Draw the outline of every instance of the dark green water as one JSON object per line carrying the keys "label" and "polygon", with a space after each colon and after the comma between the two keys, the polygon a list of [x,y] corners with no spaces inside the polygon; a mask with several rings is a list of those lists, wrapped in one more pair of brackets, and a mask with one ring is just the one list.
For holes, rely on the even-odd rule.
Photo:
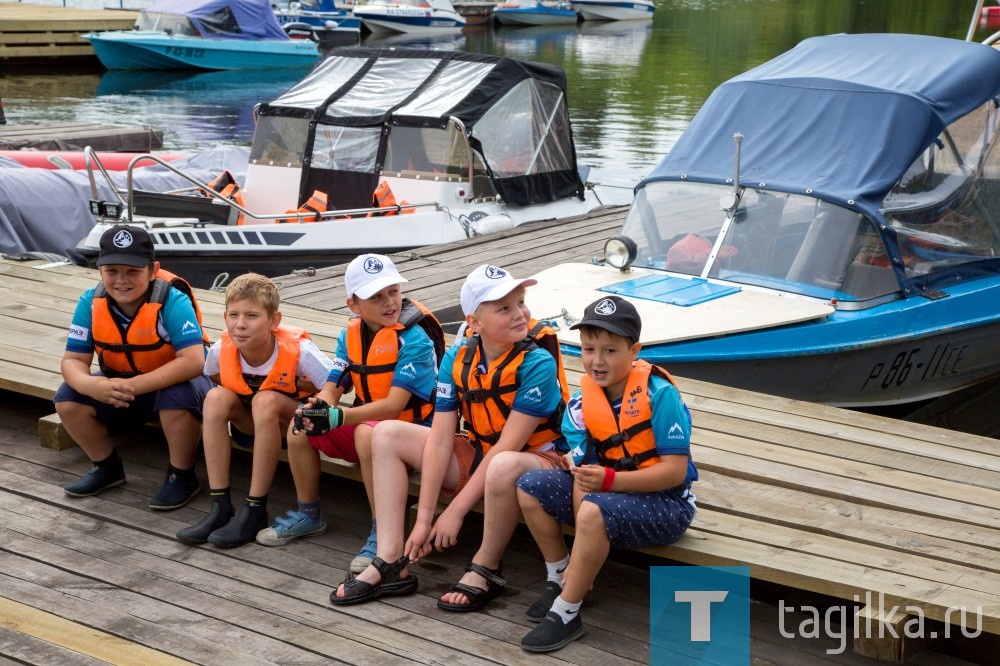
{"label": "dark green water", "polygon": [[[393,41],[395,45],[501,54],[557,64],[566,70],[579,162],[593,167],[596,181],[630,190],[670,148],[698,108],[718,84],[785,51],[806,37],[841,32],[903,32],[965,38],[976,2],[967,0],[659,0],[653,22],[583,23],[575,27],[470,29],[458,35],[435,40]],[[55,67],[26,74],[5,67],[0,73],[0,90],[9,123],[27,123],[63,120],[151,126],[164,132],[166,150],[198,150],[222,143],[249,144],[252,134],[251,109],[255,103],[271,100],[306,74],[302,71],[184,74],[83,71],[68,73]],[[385,44],[367,38],[363,44]],[[982,40],[987,33],[980,30],[975,37]]]}

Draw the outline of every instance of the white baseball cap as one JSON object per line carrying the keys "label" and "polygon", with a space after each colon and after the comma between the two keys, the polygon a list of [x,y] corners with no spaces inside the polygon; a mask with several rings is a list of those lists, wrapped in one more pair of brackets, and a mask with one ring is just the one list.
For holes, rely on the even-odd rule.
{"label": "white baseball cap", "polygon": [[355,296],[361,299],[367,299],[386,287],[407,282],[399,273],[394,264],[387,256],[375,254],[366,254],[356,257],[348,266],[345,275],[345,287],[348,298]]}
{"label": "white baseball cap", "polygon": [[505,270],[496,266],[487,264],[478,267],[469,274],[462,287],[460,299],[462,310],[465,315],[473,314],[482,303],[498,300],[506,296],[519,286],[531,286],[537,284],[537,279],[516,279]]}

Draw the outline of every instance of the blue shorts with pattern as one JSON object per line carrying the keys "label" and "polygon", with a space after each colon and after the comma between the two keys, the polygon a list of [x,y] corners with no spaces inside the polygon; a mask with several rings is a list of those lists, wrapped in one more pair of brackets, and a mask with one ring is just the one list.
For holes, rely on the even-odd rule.
{"label": "blue shorts with pattern", "polygon": [[[60,386],[54,395],[53,402],[75,402],[95,407],[97,419],[106,426],[111,434],[137,430],[156,417],[161,410],[187,410],[201,420],[203,403],[207,393],[214,385],[207,376],[201,375],[192,380],[164,388],[158,391],[137,396],[128,408],[117,408],[80,393],[64,382]],[[95,371],[94,376],[102,374]]]}
{"label": "blue shorts with pattern", "polygon": [[[603,517],[611,547],[620,548],[652,547],[670,544],[680,538],[690,525],[696,512],[695,497],[688,491],[663,490],[658,492],[638,493],[607,492],[585,494],[583,502],[591,502],[599,508]],[[538,500],[544,510],[562,524],[574,525],[573,498],[573,475],[568,469],[528,471],[520,477],[517,483],[518,488]]]}

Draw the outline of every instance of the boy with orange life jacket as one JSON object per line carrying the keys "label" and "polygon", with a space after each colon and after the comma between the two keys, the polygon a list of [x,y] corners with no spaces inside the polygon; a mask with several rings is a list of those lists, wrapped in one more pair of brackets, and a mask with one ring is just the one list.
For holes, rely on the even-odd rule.
{"label": "boy with orange life jacket", "polygon": [[[419,303],[403,298],[400,285],[406,282],[388,256],[366,253],[351,261],[345,272],[346,303],[354,316],[338,337],[333,368],[317,398],[310,398],[306,409],[299,409],[287,437],[289,462],[296,485],[298,507],[256,535],[258,543],[269,546],[283,545],[294,539],[324,532],[327,528],[319,502],[320,454],[359,464],[370,504],[374,508],[371,457],[371,434],[378,421],[394,419],[429,425],[433,408],[437,362],[444,352],[444,334],[436,318]],[[374,517],[369,538],[350,566],[352,572],[361,573],[375,557],[376,531]],[[352,408],[336,407],[343,394],[353,389],[356,397]]]}
{"label": "boy with orange life jacket", "polygon": [[[206,396],[204,410],[204,445],[211,497],[210,511],[201,521],[176,533],[178,540],[190,544],[209,543],[221,547],[235,547],[250,542],[267,523],[267,497],[276,467],[284,433],[301,401],[316,391],[332,367],[332,362],[309,338],[305,331],[281,324],[280,301],[277,287],[269,278],[251,273],[238,276],[226,290],[225,318],[226,328],[220,340],[213,345],[205,362],[205,372],[217,385]],[[229,491],[230,422],[239,432],[253,434],[253,465],[249,493],[238,513],[234,511]]]}
{"label": "boy with orange life jacket", "polygon": [[[360,603],[385,595],[409,594],[417,589],[417,580],[406,567],[436,547],[440,550],[454,545],[465,516],[480,499],[485,501],[484,539],[461,581],[440,599],[437,606],[445,610],[463,612],[481,609],[505,588],[500,560],[519,518],[515,481],[527,470],[564,468],[567,448],[558,428],[565,399],[554,357],[528,337],[531,315],[524,301],[525,288],[536,283],[533,279],[517,279],[497,266],[482,265],[469,275],[461,291],[461,305],[472,335],[461,338],[443,357],[438,375],[434,418],[430,427],[390,420],[375,427],[372,444],[376,514],[378,529],[377,556],[365,571],[347,581],[330,595],[334,605]],[[404,544],[404,524],[407,500],[407,470],[413,468],[423,473],[415,527]],[[437,520],[433,519],[440,491],[453,499]],[[459,418],[463,419],[468,432],[458,433]]]}
{"label": "boy with orange life jacket", "polygon": [[[202,402],[212,383],[202,374],[207,338],[202,331],[200,311],[188,283],[159,268],[151,239],[143,227],[118,224],[102,234],[97,262],[102,282],[81,295],[72,319],[61,367],[64,381],[54,396],[55,407],[66,430],[94,463],[84,476],[63,488],[68,495],[82,498],[125,483],[123,464],[110,439],[110,433],[139,428],[159,415],[169,449],[169,466],[164,484],[149,502],[150,509],[165,510],[182,507],[201,490],[194,469],[195,456],[201,433]],[[91,365],[96,353],[99,372],[91,374]]]}
{"label": "boy with orange life jacket", "polygon": [[[543,470],[527,472],[517,481],[517,497],[526,522],[542,553],[548,573],[544,593],[526,612],[529,620],[540,624],[521,639],[524,650],[547,652],[559,649],[585,633],[578,609],[612,548],[649,547],[670,544],[682,536],[696,513],[695,498],[689,487],[699,476],[690,454],[691,416],[668,372],[639,359],[641,320],[632,303],[612,295],[587,306],[582,320],[570,328],[580,331],[582,359],[586,374],[581,379],[581,390],[573,395],[563,418],[562,430],[571,447],[574,466],[567,470]],[[572,556],[568,555],[560,524],[576,525]]]}

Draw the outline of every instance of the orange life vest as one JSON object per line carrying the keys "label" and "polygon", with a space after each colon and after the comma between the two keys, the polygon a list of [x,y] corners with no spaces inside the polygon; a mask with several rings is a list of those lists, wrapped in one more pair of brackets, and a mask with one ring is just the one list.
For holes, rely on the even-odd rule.
{"label": "orange life vest", "polygon": [[[346,339],[348,363],[347,370],[350,374],[356,396],[355,405],[365,404],[388,397],[398,359],[399,343],[399,333],[415,325],[420,325],[434,344],[435,364],[442,358],[445,347],[443,329],[433,313],[417,301],[404,299],[399,318],[394,326],[380,328],[365,345],[364,323],[360,317],[354,317],[348,323]],[[433,393],[429,402],[413,394],[397,420],[419,423],[426,421],[433,412]]]}
{"label": "orange life vest", "polygon": [[309,199],[301,206],[296,210],[287,210],[286,213],[312,213],[312,217],[294,217],[276,220],[279,223],[320,222],[323,218],[321,213],[328,210],[328,199],[327,194],[319,190],[315,190]]}
{"label": "orange life vest", "polygon": [[[368,213],[367,217],[380,216],[387,216],[397,214],[397,202],[387,181],[383,179],[377,187],[373,195],[372,204],[372,208],[384,208],[388,210]],[[404,207],[399,213],[414,213],[414,208],[405,208],[409,203],[403,199],[398,205]]]}
{"label": "orange life vest", "polygon": [[587,453],[583,459],[589,459],[594,449],[598,454],[600,463],[618,470],[633,470],[659,463],[654,434],[652,430],[652,412],[648,386],[650,374],[655,374],[677,386],[667,371],[643,360],[635,361],[625,386],[623,404],[617,420],[602,388],[586,374],[581,377],[582,411],[588,434]]}
{"label": "orange life vest", "polygon": [[[531,330],[525,339],[516,343],[504,357],[494,360],[483,376],[471,371],[479,365],[482,357],[480,338],[474,333],[470,335],[460,362],[453,365],[453,379],[457,389],[460,412],[471,442],[485,453],[499,440],[503,428],[511,412],[518,388],[516,374],[526,354],[533,349],[541,347],[551,354],[552,350],[539,339],[549,334],[556,336],[550,327],[532,321]],[[537,449],[561,436],[561,422],[568,395],[568,388],[560,376],[561,394],[560,406],[546,419],[541,421],[527,441],[524,449]],[[561,373],[561,359],[556,345],[555,357]]]}
{"label": "orange life vest", "polygon": [[219,360],[221,385],[243,396],[250,396],[260,391],[271,390],[299,399],[309,396],[311,392],[298,390],[296,384],[296,375],[300,353],[300,340],[309,338],[308,333],[301,329],[280,324],[274,332],[278,348],[278,353],[274,364],[258,388],[252,389],[241,370],[240,352],[225,330],[222,334]]}
{"label": "orange life vest", "polygon": [[[158,334],[157,326],[162,308],[166,301],[171,287],[176,287],[191,300],[200,327],[202,323],[201,311],[191,287],[186,281],[164,269],[160,269],[151,283],[144,302],[128,324],[123,324],[111,313],[111,301],[102,281],[95,290],[92,305],[92,328],[93,342],[98,364],[103,374],[108,377],[126,378],[146,373],[161,367],[176,357],[175,349]],[[207,334],[202,327],[202,337],[204,346],[210,344]]]}
{"label": "orange life vest", "polygon": [[[207,184],[214,191],[244,207],[241,189],[235,177],[229,170],[224,170],[220,175]],[[242,225],[246,222],[244,213],[240,212],[237,218],[237,225]],[[201,190],[202,194],[206,196],[212,196],[203,190]]]}

